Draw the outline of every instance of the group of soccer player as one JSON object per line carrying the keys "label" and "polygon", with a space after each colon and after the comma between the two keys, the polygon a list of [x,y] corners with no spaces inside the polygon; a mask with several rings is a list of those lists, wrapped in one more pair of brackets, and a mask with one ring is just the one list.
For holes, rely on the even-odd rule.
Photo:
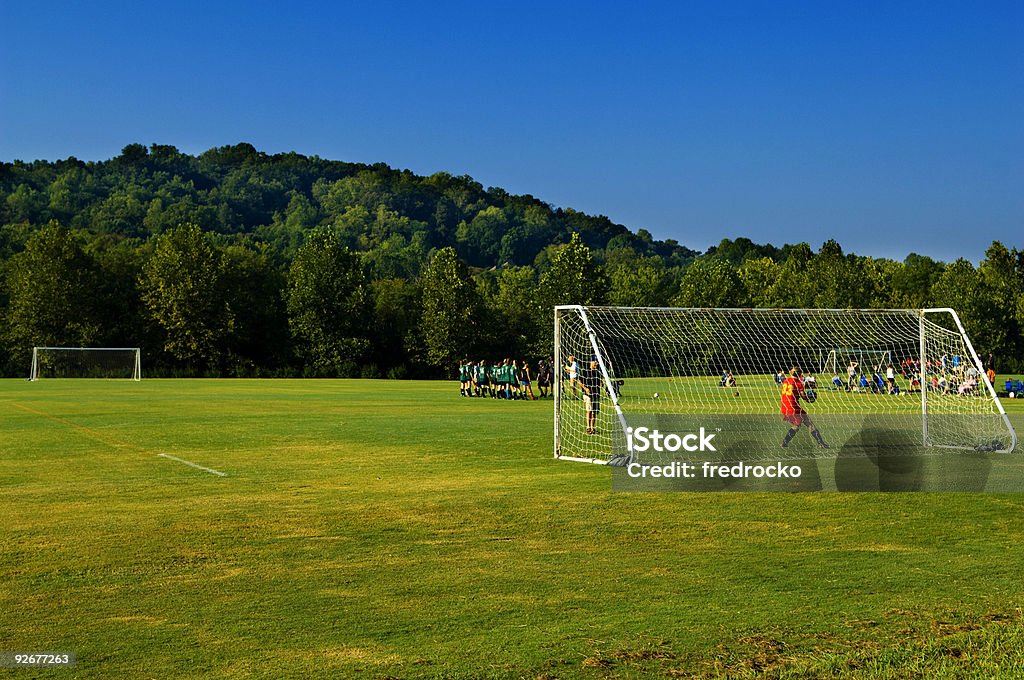
{"label": "group of soccer player", "polygon": [[465,397],[487,397],[496,399],[519,400],[538,400],[533,391],[534,376],[536,379],[539,395],[542,399],[553,395],[552,383],[553,375],[552,360],[542,360],[538,363],[536,373],[532,373],[529,362],[507,358],[496,363],[492,363],[485,360],[474,362],[467,359],[462,360],[459,365],[460,394]]}

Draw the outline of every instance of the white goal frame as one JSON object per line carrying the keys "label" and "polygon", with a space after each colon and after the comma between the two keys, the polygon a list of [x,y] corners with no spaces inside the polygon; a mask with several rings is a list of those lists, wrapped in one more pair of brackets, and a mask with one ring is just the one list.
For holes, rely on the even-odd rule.
{"label": "white goal frame", "polygon": [[87,351],[106,352],[110,351],[127,352],[134,352],[134,359],[132,373],[129,379],[136,382],[141,380],[141,350],[137,347],[124,347],[120,348],[104,347],[61,347],[37,346],[33,348],[32,357],[28,381],[36,381],[40,378],[39,369],[39,351]]}
{"label": "white goal frame", "polygon": [[[962,362],[978,371],[977,388],[990,397],[1010,435],[1009,446],[994,452],[1009,453],[1017,447],[1017,435],[993,386],[987,378],[984,367],[956,311],[950,308],[870,310],[854,309],[789,309],[613,307],[570,305],[562,305],[554,307],[554,365],[557,375],[553,382],[554,402],[553,444],[555,459],[604,464],[610,463],[609,458],[580,456],[562,452],[562,404],[568,404],[563,384],[565,361],[568,355],[562,337],[561,316],[568,314],[577,314],[586,339],[577,339],[577,355],[582,349],[593,352],[593,359],[597,362],[600,381],[614,411],[611,417],[625,433],[629,428],[629,415],[621,406],[617,385],[623,383],[610,367],[613,357],[606,356],[587,311],[634,313],[654,312],[659,314],[672,313],[784,314],[801,315],[870,315],[900,314],[918,318],[919,352],[913,357],[918,363],[918,371],[912,374],[920,383],[921,444],[926,447],[972,450],[965,446],[954,446],[933,441],[929,436],[929,393],[932,389],[929,384],[929,360],[934,362],[939,358],[928,356],[927,348],[926,325],[936,326],[934,322],[926,320],[929,315],[949,314],[955,324],[957,330],[945,329],[952,335],[958,334],[965,350]],[[634,453],[630,447],[628,454],[631,460]]]}

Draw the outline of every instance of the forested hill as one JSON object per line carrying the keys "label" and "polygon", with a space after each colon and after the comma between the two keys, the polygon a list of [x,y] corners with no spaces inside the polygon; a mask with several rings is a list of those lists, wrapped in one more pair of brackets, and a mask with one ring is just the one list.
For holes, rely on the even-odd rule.
{"label": "forested hill", "polygon": [[110,161],[83,162],[76,159],[6,163],[0,166],[0,223],[44,224],[53,219],[68,227],[124,237],[145,238],[184,223],[195,223],[205,230],[227,235],[247,234],[289,257],[303,240],[303,234],[316,225],[332,225],[344,246],[362,252],[382,249],[403,255],[378,264],[386,275],[413,276],[432,249],[453,245],[468,266],[531,265],[548,244],[568,243],[571,233],[579,233],[587,246],[598,249],[627,246],[642,255],[657,255],[676,265],[697,254],[673,241],[655,241],[644,229],[636,234],[604,217],[551,206],[531,196],[514,196],[499,188],[485,189],[470,177],[438,173],[426,178],[382,164],[367,165],[328,160],[291,153],[268,155],[245,143],[211,149],[195,157],[181,152],[172,146],[131,144]]}
{"label": "forested hill", "polygon": [[852,255],[831,239],[815,250],[808,244],[756,244],[745,238],[724,241],[702,254],[672,240],[658,241],[642,228],[634,232],[607,219],[482,186],[469,177],[439,173],[426,177],[384,166],[355,164],[290,153],[267,155],[246,144],[216,148],[193,157],[170,146],[130,144],[113,160],[86,163],[76,160],[0,163],[0,365],[4,375],[25,375],[32,346],[141,346],[147,375],[272,375],[410,377],[449,375],[459,359],[539,358],[552,352],[552,305],[573,303],[639,306],[887,308],[951,306],[959,311],[982,354],[995,353],[997,371],[1024,371],[1024,253],[992,242],[980,267],[963,259],[947,264],[914,253],[899,261]]}

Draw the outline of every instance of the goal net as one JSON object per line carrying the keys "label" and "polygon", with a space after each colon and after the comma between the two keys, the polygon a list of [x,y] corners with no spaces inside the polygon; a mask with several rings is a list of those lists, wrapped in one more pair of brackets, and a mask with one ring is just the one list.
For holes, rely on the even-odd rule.
{"label": "goal net", "polygon": [[56,347],[34,347],[29,376],[29,380],[33,381],[43,378],[88,378],[111,379],[129,379],[137,381],[141,379],[141,361],[139,348],[88,348]]}
{"label": "goal net", "polygon": [[[956,313],[950,309],[896,310],[696,309],[560,306],[555,309],[555,364],[561,378],[555,383],[554,456],[587,462],[658,461],[666,458],[647,448],[641,456],[631,433],[637,428],[684,423],[721,426],[715,431],[742,429],[750,457],[800,458],[855,453],[865,431],[880,432],[896,447],[910,445],[926,452],[947,448],[975,451],[1013,451],[1017,438]],[[782,385],[794,367],[802,369],[801,385],[815,400],[802,403],[829,441],[830,450],[818,449],[809,435],[801,436],[784,452],[779,445],[789,426],[779,418]]]}

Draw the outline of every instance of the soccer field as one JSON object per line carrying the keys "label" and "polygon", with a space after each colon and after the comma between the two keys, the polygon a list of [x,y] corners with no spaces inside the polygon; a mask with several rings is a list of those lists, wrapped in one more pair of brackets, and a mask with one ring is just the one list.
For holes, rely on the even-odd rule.
{"label": "soccer field", "polygon": [[252,380],[26,381],[0,380],[0,505],[4,524],[0,554],[0,650],[74,652],[75,670],[18,670],[14,676],[145,677],[589,678],[762,676],[787,677],[1024,676],[1024,521],[1024,497],[1012,494],[634,494],[612,493],[608,468],[552,460],[552,403],[460,398],[455,382]]}

